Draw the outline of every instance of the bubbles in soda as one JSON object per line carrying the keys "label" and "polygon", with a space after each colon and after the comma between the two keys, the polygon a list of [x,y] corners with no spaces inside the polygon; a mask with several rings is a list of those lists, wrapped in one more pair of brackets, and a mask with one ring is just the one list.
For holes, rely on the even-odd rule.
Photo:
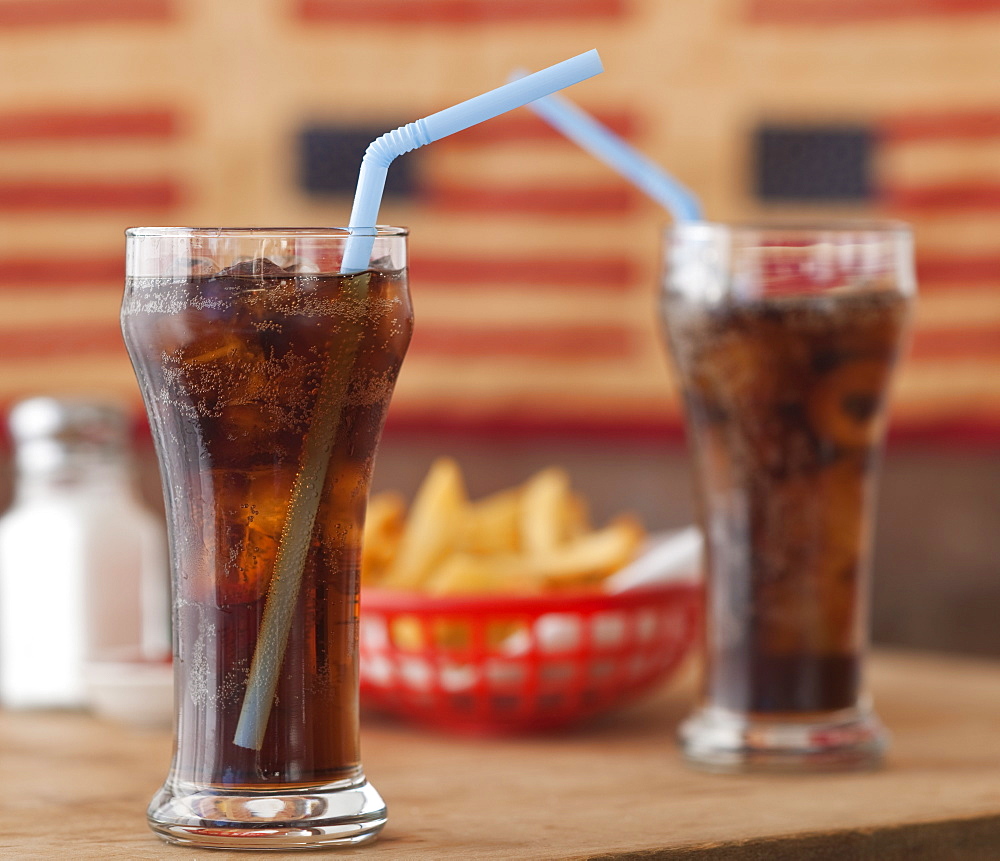
{"label": "bubbles in soda", "polygon": [[[147,401],[160,458],[173,548],[175,659],[179,664],[178,756],[170,779],[228,787],[308,786],[352,776],[358,768],[356,620],[360,542],[372,465],[389,400],[412,331],[412,313],[403,272],[369,271],[352,275],[318,274],[298,259],[282,262],[259,258],[184,279],[129,278],[123,310],[123,331]],[[237,747],[232,742],[295,477],[302,466],[303,441],[312,424],[321,382],[333,373],[345,392],[334,437],[326,442],[330,459],[273,710],[260,752]]]}
{"label": "bubbles in soda", "polygon": [[875,461],[884,429],[889,383],[906,317],[907,301],[900,293],[889,289],[772,295],[710,304],[671,295],[666,305],[667,337],[685,383],[684,403],[703,496],[701,504],[709,551],[708,614],[709,701],[735,710],[765,713],[829,711],[853,706],[859,691],[865,605],[863,588],[869,563]]}

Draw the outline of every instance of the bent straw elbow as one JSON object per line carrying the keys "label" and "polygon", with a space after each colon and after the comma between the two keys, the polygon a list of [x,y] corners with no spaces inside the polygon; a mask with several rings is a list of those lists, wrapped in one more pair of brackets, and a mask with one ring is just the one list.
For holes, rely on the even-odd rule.
{"label": "bent straw elbow", "polygon": [[367,148],[362,161],[368,160],[372,161],[379,166],[387,168],[396,157],[432,142],[432,138],[428,130],[424,119],[418,119],[384,134],[373,141]]}
{"label": "bent straw elbow", "polygon": [[396,157],[430,143],[432,139],[424,119],[419,119],[382,135],[369,144],[362,159],[358,187],[348,227],[351,233],[346,242],[341,269],[343,273],[354,273],[362,271],[368,266],[377,233],[376,222],[389,166]]}

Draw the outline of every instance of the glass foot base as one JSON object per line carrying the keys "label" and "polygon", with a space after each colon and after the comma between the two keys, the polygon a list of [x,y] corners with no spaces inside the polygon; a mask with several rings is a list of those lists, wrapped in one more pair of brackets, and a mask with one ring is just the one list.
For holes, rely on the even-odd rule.
{"label": "glass foot base", "polygon": [[306,789],[256,792],[166,784],[152,800],[147,813],[149,826],[163,840],[176,844],[222,849],[292,850],[355,845],[373,840],[386,823],[386,806],[376,790],[363,777],[358,781],[344,781]]}
{"label": "glass foot base", "polygon": [[702,770],[729,773],[762,772],[787,772],[791,773],[866,770],[879,767],[888,741],[888,734],[875,715],[869,711],[853,710],[806,718],[778,715],[771,718],[743,715],[710,707],[699,710],[681,725],[678,735],[682,751],[689,764]]}

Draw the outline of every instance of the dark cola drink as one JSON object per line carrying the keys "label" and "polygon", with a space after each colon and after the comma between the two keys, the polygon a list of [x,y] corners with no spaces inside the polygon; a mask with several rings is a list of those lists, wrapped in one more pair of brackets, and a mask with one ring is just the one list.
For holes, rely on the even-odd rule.
{"label": "dark cola drink", "polygon": [[871,767],[879,762],[887,740],[864,685],[875,488],[887,417],[887,401],[915,289],[911,234],[904,224],[843,224],[810,227],[764,227],[690,223],[669,231],[663,313],[667,340],[677,369],[695,470],[700,520],[706,540],[703,697],[700,706],[678,729],[687,761],[709,770],[819,770]]}
{"label": "dark cola drink", "polygon": [[[170,777],[150,811],[151,825],[167,839],[211,845],[249,845],[255,812],[245,799],[269,791],[291,810],[288,792],[355,782],[363,777],[359,755],[357,635],[360,546],[373,461],[395,381],[410,338],[412,317],[404,271],[368,271],[352,275],[320,274],[253,258],[219,270],[182,278],[130,276],[122,316],[124,333],[146,402],[161,464],[172,550],[177,721],[175,755]],[[322,444],[325,472],[304,566],[262,743],[256,750],[234,742],[248,682],[297,475],[317,465],[303,460],[305,442],[324,408],[333,433]],[[192,838],[192,827],[177,810],[214,793],[237,793],[237,801],[216,802],[204,820],[242,830]],[[334,403],[317,404],[320,391],[335,392]]]}
{"label": "dark cola drink", "polygon": [[712,617],[707,696],[713,703],[729,709],[762,714],[820,712],[851,708],[858,700],[866,618],[864,588],[870,553],[870,514],[890,377],[897,358],[908,302],[897,293],[888,290],[771,297],[710,307],[678,299],[667,304],[669,341],[685,382],[684,400],[699,473],[710,566],[708,607]]}

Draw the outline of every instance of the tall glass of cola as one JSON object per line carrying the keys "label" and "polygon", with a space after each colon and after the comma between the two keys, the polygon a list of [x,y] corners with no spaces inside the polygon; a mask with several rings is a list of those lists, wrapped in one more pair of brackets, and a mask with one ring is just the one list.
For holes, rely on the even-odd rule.
{"label": "tall glass of cola", "polygon": [[151,424],[162,476],[171,548],[176,726],[173,766],[147,811],[152,830],[169,842],[217,848],[291,849],[370,841],[385,824],[386,806],[364,775],[359,757],[358,660],[359,557],[369,483],[388,404],[411,335],[412,315],[406,276],[406,231],[379,227],[368,269],[342,273],[341,259],[348,232],[343,229],[247,229],[135,228],[127,232],[127,277],[121,323]]}
{"label": "tall glass of cola", "polygon": [[707,554],[704,687],[701,708],[681,727],[681,745],[690,762],[710,770],[809,770],[869,767],[879,762],[886,738],[865,691],[863,672],[867,641],[867,602],[876,481],[886,423],[888,394],[915,289],[911,234],[904,225],[888,223],[792,227],[760,227],[695,223],[678,225],[667,236],[663,310],[667,338],[679,375],[694,461]]}

